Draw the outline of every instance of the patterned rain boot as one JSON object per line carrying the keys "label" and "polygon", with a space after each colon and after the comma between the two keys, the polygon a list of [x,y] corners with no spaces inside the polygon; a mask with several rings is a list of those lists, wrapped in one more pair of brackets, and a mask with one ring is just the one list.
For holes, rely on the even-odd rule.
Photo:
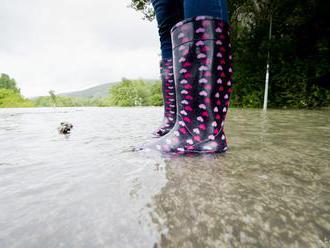
{"label": "patterned rain boot", "polygon": [[224,123],[229,104],[229,100],[232,90],[232,62],[231,47],[229,39],[229,27],[227,23],[220,19],[206,16],[198,16],[178,23],[171,30],[174,60],[174,70],[176,86],[177,102],[177,120],[175,125],[171,131],[157,142],[153,144],[150,148],[155,147],[162,152],[182,154],[189,153],[217,153],[227,151],[227,143],[224,131]]}
{"label": "patterned rain boot", "polygon": [[161,125],[154,133],[155,136],[159,137],[163,136],[169,132],[173,127],[176,121],[176,102],[175,87],[173,69],[173,64],[172,59],[163,59],[160,63],[160,69],[162,85],[162,90],[164,102],[164,117]]}

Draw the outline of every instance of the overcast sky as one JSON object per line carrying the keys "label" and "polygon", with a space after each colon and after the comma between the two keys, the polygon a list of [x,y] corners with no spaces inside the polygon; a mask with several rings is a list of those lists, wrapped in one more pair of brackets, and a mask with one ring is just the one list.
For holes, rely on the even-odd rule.
{"label": "overcast sky", "polygon": [[51,88],[57,93],[83,89],[103,83],[118,81],[123,77],[132,78],[158,78],[159,44],[156,23],[143,20],[141,14],[128,7],[129,0],[0,0],[0,73],[6,73],[15,78],[23,95],[28,97],[46,94]]}

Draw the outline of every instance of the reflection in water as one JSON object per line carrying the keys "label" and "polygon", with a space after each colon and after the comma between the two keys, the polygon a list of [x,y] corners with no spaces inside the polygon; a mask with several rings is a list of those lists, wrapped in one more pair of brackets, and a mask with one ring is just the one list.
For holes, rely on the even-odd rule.
{"label": "reflection in water", "polygon": [[[251,113],[250,118],[236,113],[235,120],[245,128],[232,133],[232,150],[224,156],[214,156],[187,158],[180,157],[166,160],[166,177],[168,181],[166,185],[153,199],[150,212],[153,220],[157,225],[162,236],[159,242],[160,247],[329,247],[330,233],[330,206],[329,161],[329,139],[325,141],[323,136],[329,136],[328,126],[323,126],[327,118],[318,120],[306,119],[311,113],[302,113],[296,112],[294,119],[284,112],[284,119],[278,123],[272,118],[278,119],[272,113],[268,116],[264,114]],[[309,125],[318,121],[320,126],[314,128],[322,130],[327,129],[327,132],[317,132]],[[276,113],[282,114],[280,110]],[[307,138],[308,133],[312,134]]]}
{"label": "reflection in water", "polygon": [[[266,113],[258,110],[245,110],[233,109],[229,112],[226,130],[229,139],[230,151],[224,155],[184,157],[163,157],[158,154],[145,154],[131,151],[131,146],[146,142],[145,138],[159,123],[162,113],[155,108],[66,108],[55,111],[51,109],[0,109],[0,247],[20,248],[59,247],[138,247],[276,247],[330,247],[330,171],[329,167],[330,147],[329,111],[288,111],[272,110]],[[61,121],[70,121],[75,127],[69,138],[59,135],[56,128]]]}

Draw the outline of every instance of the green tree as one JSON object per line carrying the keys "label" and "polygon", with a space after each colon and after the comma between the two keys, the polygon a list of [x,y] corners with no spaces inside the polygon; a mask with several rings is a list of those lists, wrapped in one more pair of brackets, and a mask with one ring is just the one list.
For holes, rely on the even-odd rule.
{"label": "green tree", "polygon": [[0,77],[0,88],[11,89],[15,91],[19,91],[19,90],[16,85],[16,81],[8,76],[7,74],[2,73]]}
{"label": "green tree", "polygon": [[109,100],[111,105],[118,106],[149,106],[151,105],[158,106],[162,104],[162,99],[160,86],[160,82],[146,82],[142,80],[129,80],[124,78],[121,82],[115,85],[110,88],[110,96]]}
{"label": "green tree", "polygon": [[51,90],[48,92],[50,96],[51,101],[52,99],[53,106],[57,106],[57,98],[56,100],[57,96],[55,95],[55,91],[53,90]]}
{"label": "green tree", "polygon": [[9,75],[2,73],[0,77],[0,107],[29,107],[33,107],[34,105],[31,100],[26,99],[21,95],[20,91],[17,87],[16,85],[16,81],[9,76]]}
{"label": "green tree", "polygon": [[138,11],[142,12],[145,19],[152,20],[154,17],[154,12],[150,2],[150,0],[132,0],[130,6],[134,9]]}
{"label": "green tree", "polygon": [[[259,107],[262,101],[264,86],[264,78],[268,49],[271,55],[271,76],[269,94],[269,107],[310,107],[323,106],[329,104],[327,100],[328,91],[315,87],[306,87],[310,82],[330,71],[329,55],[329,28],[325,21],[327,14],[325,10],[329,4],[323,1],[311,0],[278,0],[268,1],[256,0],[254,1],[239,1],[237,5],[231,4],[233,32],[232,38],[233,42],[235,63],[235,81],[239,83],[234,86],[234,98],[237,104],[245,106],[246,98],[254,99],[255,106]],[[273,34],[270,42],[268,38],[269,20],[271,15],[273,20]],[[316,94],[317,97],[309,97]]]}

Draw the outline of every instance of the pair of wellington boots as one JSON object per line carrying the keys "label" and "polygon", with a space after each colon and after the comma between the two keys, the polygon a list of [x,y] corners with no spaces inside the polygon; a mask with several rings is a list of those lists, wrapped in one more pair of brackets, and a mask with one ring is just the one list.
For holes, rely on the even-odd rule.
{"label": "pair of wellington boots", "polygon": [[183,154],[188,153],[220,153],[227,150],[227,142],[224,130],[224,122],[228,110],[230,97],[232,90],[232,58],[228,24],[222,20],[214,17],[204,16],[197,16],[178,23],[173,27],[171,31],[173,51],[173,60],[161,60],[161,71],[163,87],[164,105],[164,119],[162,125],[154,134],[160,138],[148,147],[162,152],[167,153]]}

